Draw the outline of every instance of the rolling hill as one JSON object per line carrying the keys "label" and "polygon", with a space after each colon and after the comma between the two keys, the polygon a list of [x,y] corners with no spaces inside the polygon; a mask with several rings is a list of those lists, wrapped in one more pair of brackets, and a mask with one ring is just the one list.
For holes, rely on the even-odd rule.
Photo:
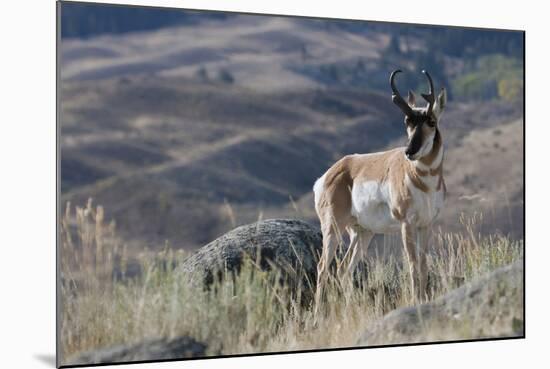
{"label": "rolling hill", "polygon": [[[392,37],[382,29],[362,34],[342,27],[326,27],[324,22],[292,18],[232,16],[224,19],[208,18],[198,23],[125,33],[66,39],[61,43],[61,201],[82,204],[89,198],[105,206],[107,217],[116,220],[118,231],[127,243],[161,247],[166,239],[179,248],[194,249],[235,227],[261,218],[290,217],[316,222],[311,190],[314,181],[336,160],[344,154],[375,151],[402,145],[405,141],[402,118],[390,99],[389,86],[384,89],[376,88],[396,65],[407,64],[407,60],[388,61],[383,57]],[[451,102],[442,122],[442,132],[448,149],[445,174],[449,191],[448,205],[439,223],[445,229],[456,229],[460,213],[484,212],[483,231],[509,233],[518,238],[523,237],[523,127],[521,102],[487,101]],[[423,40],[413,38],[411,45],[422,48]],[[449,55],[448,69],[455,64]]]}

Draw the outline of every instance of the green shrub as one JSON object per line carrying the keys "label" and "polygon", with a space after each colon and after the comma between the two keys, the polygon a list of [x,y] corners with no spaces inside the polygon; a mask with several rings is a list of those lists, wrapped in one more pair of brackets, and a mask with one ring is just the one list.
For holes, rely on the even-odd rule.
{"label": "green shrub", "polygon": [[452,88],[456,98],[463,100],[493,99],[498,98],[507,101],[514,101],[523,95],[523,64],[520,60],[500,54],[494,54],[492,55],[485,55],[471,61],[465,66],[465,72],[452,81]]}

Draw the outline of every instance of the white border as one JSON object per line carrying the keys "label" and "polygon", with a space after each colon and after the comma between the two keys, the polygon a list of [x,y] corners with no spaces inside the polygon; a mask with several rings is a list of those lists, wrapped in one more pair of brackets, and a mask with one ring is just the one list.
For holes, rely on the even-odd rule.
{"label": "white border", "polygon": [[[55,87],[55,5],[53,0],[12,1],[1,4],[0,23],[1,50],[0,59],[0,136],[1,172],[0,245],[2,249],[0,269],[2,288],[0,323],[2,354],[0,358],[3,367],[50,367],[55,343]],[[465,0],[451,2],[426,0],[419,2],[407,0],[375,1],[340,0],[336,2],[277,0],[231,0],[172,1],[130,0],[121,3],[283,14],[425,23],[512,29],[525,29],[527,33],[527,231],[527,340],[456,344],[254,357],[135,365],[131,368],[214,368],[232,366],[243,368],[318,367],[398,367],[448,368],[483,367],[516,368],[527,362],[542,360],[547,347],[548,313],[548,266],[549,255],[548,236],[545,231],[548,214],[547,149],[550,135],[547,109],[549,96],[548,71],[549,52],[546,12],[543,1],[536,5],[515,1],[486,2]]]}

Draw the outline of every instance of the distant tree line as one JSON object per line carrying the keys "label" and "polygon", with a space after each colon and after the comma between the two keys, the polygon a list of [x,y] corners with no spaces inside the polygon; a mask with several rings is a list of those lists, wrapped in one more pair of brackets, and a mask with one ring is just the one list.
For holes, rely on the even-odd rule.
{"label": "distant tree line", "polygon": [[432,50],[436,50],[453,57],[467,57],[482,54],[502,54],[516,58],[523,58],[523,32],[518,31],[500,30],[443,26],[419,25],[399,23],[338,20],[323,20],[330,25],[325,28],[336,28],[365,35],[372,32],[381,32],[405,38],[413,38],[424,40]]}
{"label": "distant tree line", "polygon": [[[405,32],[403,24],[390,31],[391,37],[388,45],[381,55],[381,69],[391,70],[407,66],[417,72],[423,69],[428,70],[437,83],[447,88],[450,99],[468,100],[497,98],[513,101],[523,97],[523,36],[522,32],[469,29],[416,26],[409,26]],[[425,82],[419,80],[417,75],[405,74],[400,79],[401,83],[417,90],[425,89]],[[424,42],[424,47],[410,49],[406,46],[409,39]]]}
{"label": "distant tree line", "polygon": [[124,6],[108,4],[62,3],[61,4],[61,36],[65,38],[74,37],[88,37],[108,33],[117,34],[135,31],[148,30],[177,25],[194,24],[206,19],[225,19],[233,15],[228,13],[195,11],[168,9],[148,7]]}
{"label": "distant tree line", "polygon": [[344,31],[366,36],[375,33],[381,33],[391,36],[386,49],[382,51],[377,65],[366,65],[362,60],[324,64],[295,66],[294,70],[327,85],[346,85],[388,91],[388,74],[395,69],[408,70],[413,73],[403,73],[397,81],[399,88],[405,90],[410,89],[416,92],[427,91],[426,81],[418,73],[423,69],[428,70],[433,78],[437,89],[444,85],[447,89],[449,98],[462,100],[502,98],[510,101],[521,97],[523,92],[523,53],[524,47],[523,32],[516,31],[465,28],[457,27],[421,25],[383,22],[373,22],[342,20],[321,20],[309,19],[309,27],[316,27],[325,32]]}
{"label": "distant tree line", "polygon": [[[366,65],[361,58],[347,62],[311,65],[305,62],[312,58],[305,43],[300,50],[304,65],[291,67],[296,71],[327,85],[343,85],[388,90],[388,73],[396,68],[409,69],[417,73],[404,73],[399,79],[398,84],[419,92],[426,90],[426,81],[417,74],[422,69],[428,69],[438,86],[447,86],[450,99],[456,98],[461,100],[502,98],[511,101],[523,95],[523,32],[510,31],[363,21],[312,19],[301,19],[296,22],[307,22],[308,26],[327,32],[338,30],[364,35],[374,32],[390,34],[389,44],[382,53],[378,65]],[[225,19],[235,15],[229,13],[111,5],[105,4],[62,3],[61,16],[62,37],[86,37],[107,33],[121,33],[133,31],[155,29],[168,26],[198,23],[210,19]],[[219,70],[216,80],[229,84],[234,82],[234,76],[227,70]],[[197,77],[204,81],[212,79],[205,69],[197,71]],[[454,59],[455,67],[449,68],[449,59]],[[420,41],[422,48],[416,47]]]}
{"label": "distant tree line", "polygon": [[481,99],[491,99],[498,98],[510,102],[515,101],[523,97],[523,82],[524,78],[523,69],[523,61],[500,54],[490,54],[477,57],[470,60],[466,64],[462,73],[453,79],[452,84],[455,93],[459,98],[464,100]]}

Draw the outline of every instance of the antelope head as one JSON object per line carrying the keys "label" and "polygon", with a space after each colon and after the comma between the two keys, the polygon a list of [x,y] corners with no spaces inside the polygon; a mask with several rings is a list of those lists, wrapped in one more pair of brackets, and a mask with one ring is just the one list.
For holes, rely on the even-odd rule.
{"label": "antelope head", "polygon": [[407,102],[400,94],[395,85],[395,76],[402,71],[397,70],[391,73],[390,79],[390,83],[392,91],[392,102],[398,106],[405,116],[404,120],[406,127],[408,137],[408,141],[405,153],[406,158],[412,161],[417,160],[430,153],[434,144],[434,139],[439,139],[438,126],[439,121],[446,104],[446,92],[443,87],[437,98],[435,97],[433,83],[431,76],[424,70],[422,71],[428,79],[429,87],[429,93],[421,95],[428,104],[424,107],[417,107],[416,102],[416,98],[413,92],[409,91]]}

